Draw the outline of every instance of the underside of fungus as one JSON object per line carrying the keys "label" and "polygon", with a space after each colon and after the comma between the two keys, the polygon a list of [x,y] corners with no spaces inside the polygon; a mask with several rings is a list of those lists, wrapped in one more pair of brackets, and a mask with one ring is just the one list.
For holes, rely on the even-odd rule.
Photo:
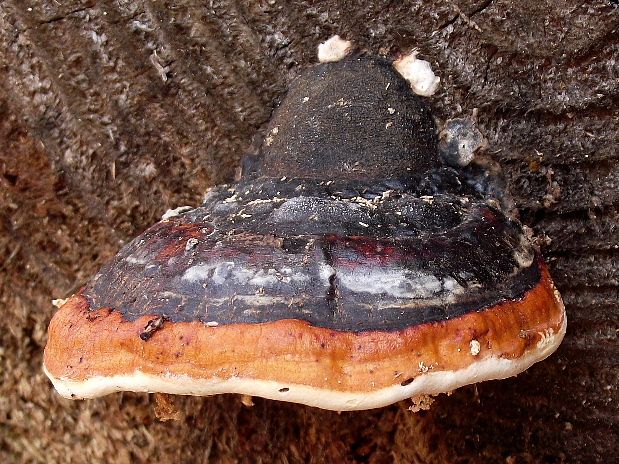
{"label": "underside of fungus", "polygon": [[442,393],[470,383],[513,376],[551,354],[561,342],[567,325],[563,306],[539,252],[527,239],[520,224],[505,214],[502,189],[480,165],[448,167],[439,156],[437,130],[428,108],[387,59],[342,53],[340,60],[316,65],[297,78],[269,124],[259,156],[247,160],[241,181],[211,189],[200,207],[171,213],[131,242],[85,286],[59,309],[50,324],[43,368],[60,394],[69,398],[90,398],[122,390],[193,395],[234,393],[295,402],[332,410],[356,410],[380,407],[410,397]]}

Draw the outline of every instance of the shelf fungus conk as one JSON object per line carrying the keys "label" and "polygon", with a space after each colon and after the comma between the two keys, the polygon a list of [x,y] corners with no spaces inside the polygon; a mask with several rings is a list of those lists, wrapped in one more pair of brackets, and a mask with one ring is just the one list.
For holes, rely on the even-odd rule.
{"label": "shelf fungus conk", "polygon": [[192,395],[235,393],[300,403],[332,410],[357,410],[381,407],[409,397],[446,392],[466,384],[512,376],[550,355],[563,339],[566,323],[564,308],[537,248],[526,238],[521,225],[508,214],[500,183],[478,162],[455,168],[444,164],[439,153],[437,130],[429,108],[387,59],[352,53],[337,61],[314,65],[296,79],[267,127],[260,150],[246,162],[240,181],[210,189],[201,206],[171,214],[125,246],[89,283],[62,305],[51,321],[43,368],[60,394],[69,398],[90,398],[122,390]]}

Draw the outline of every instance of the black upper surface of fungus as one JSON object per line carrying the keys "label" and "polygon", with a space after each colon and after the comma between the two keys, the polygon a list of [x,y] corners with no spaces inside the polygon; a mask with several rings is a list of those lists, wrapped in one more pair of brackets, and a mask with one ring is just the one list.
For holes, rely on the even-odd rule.
{"label": "black upper surface of fungus", "polygon": [[440,165],[435,127],[430,111],[385,59],[354,56],[339,62],[315,66],[297,79],[269,125],[262,148],[259,168],[236,184],[213,187],[199,208],[156,224],[126,246],[112,262],[108,263],[83,291],[93,308],[113,307],[130,320],[153,313],[172,321],[201,321],[221,324],[267,322],[282,319],[303,319],[316,326],[348,331],[396,330],[424,323],[442,321],[522,296],[540,280],[535,248],[523,237],[522,227],[499,210],[495,187],[484,170],[474,166],[457,170]]}

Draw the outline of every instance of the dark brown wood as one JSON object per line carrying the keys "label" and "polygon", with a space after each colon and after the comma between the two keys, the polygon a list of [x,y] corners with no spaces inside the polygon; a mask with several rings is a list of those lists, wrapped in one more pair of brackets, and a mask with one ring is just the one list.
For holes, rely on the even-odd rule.
{"label": "dark brown wood", "polygon": [[[191,2],[7,0],[0,4],[0,303],[4,309],[0,323],[0,462],[77,462],[235,462],[393,462],[607,462],[618,454],[619,378],[617,328],[619,301],[618,233],[619,179],[617,144],[619,137],[619,12],[616,1],[527,1],[321,2],[235,1]],[[412,414],[402,405],[370,412],[338,414],[259,399],[248,409],[235,397],[178,400],[185,418],[179,423],[158,423],[147,395],[119,395],[100,400],[76,403],[58,399],[40,369],[46,326],[53,312],[49,299],[67,296],[82,284],[127,241],[156,220],[168,207],[199,203],[207,187],[232,178],[242,154],[250,148],[254,132],[266,122],[275,103],[301,66],[315,61],[317,43],[336,32],[364,48],[394,56],[416,46],[442,79],[439,93],[430,100],[440,126],[448,119],[476,114],[480,128],[489,140],[488,154],[501,165],[522,221],[534,229],[568,309],[568,333],[559,353],[515,379],[478,385],[438,399],[428,413]]]}

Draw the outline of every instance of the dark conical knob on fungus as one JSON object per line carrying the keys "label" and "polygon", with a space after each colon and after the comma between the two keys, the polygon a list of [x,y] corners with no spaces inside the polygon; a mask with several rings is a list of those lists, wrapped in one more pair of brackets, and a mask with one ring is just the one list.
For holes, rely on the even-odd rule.
{"label": "dark conical knob on fungus", "polygon": [[429,109],[387,59],[356,54],[310,68],[296,80],[268,126],[258,157],[238,183],[211,188],[200,207],[169,215],[128,244],[91,281],[60,308],[51,321],[43,366],[60,395],[82,399],[124,390],[200,395],[238,393],[295,402],[333,410],[368,409],[387,405],[408,397],[445,392],[469,383],[512,376],[550,355],[564,338],[566,320],[564,308],[539,252],[527,239],[520,224],[499,208],[501,191],[479,164],[456,169],[443,165],[437,149],[437,131]]}
{"label": "dark conical knob on fungus", "polygon": [[310,69],[295,81],[269,124],[266,138],[262,147],[263,159],[262,171],[264,175],[329,179],[349,179],[368,180],[409,178],[412,173],[421,173],[440,165],[437,147],[437,131],[430,111],[421,98],[412,92],[408,83],[384,58],[352,57],[335,63],[321,64]]}

